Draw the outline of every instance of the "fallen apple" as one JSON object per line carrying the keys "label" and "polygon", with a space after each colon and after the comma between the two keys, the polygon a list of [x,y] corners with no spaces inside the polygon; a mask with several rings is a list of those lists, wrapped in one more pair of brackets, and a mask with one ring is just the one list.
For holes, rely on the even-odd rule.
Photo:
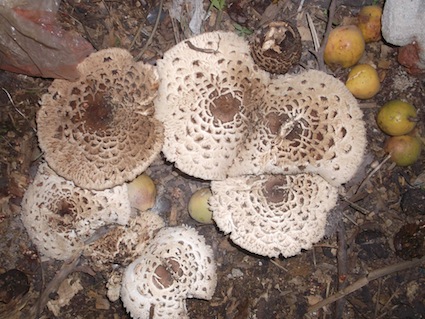
{"label": "fallen apple", "polygon": [[421,151],[421,143],[420,139],[414,136],[406,135],[399,136],[393,136],[388,139],[386,143],[384,148],[387,153],[391,156],[391,160],[399,166],[407,166],[411,165],[417,161],[420,155]]}

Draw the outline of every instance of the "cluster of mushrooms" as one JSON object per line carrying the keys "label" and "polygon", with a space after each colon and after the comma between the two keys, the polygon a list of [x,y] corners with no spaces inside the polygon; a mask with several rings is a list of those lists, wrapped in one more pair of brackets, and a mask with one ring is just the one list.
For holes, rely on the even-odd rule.
{"label": "cluster of mushrooms", "polygon": [[42,99],[37,118],[39,144],[44,153],[45,163],[41,164],[32,184],[28,188],[22,202],[22,220],[32,240],[42,254],[49,258],[64,260],[82,252],[97,269],[108,274],[109,299],[116,300],[120,297],[133,318],[187,318],[185,298],[211,299],[217,282],[213,252],[196,230],[187,226],[167,227],[163,219],[151,210],[140,211],[130,208],[127,183],[142,174],[160,152],[181,171],[194,177],[211,181],[212,194],[209,203],[217,227],[243,249],[264,256],[294,256],[323,238],[328,212],[336,205],[339,187],[353,176],[362,160],[366,144],[364,123],[356,100],[339,80],[320,71],[312,70],[293,75],[276,75],[262,69],[253,61],[263,60],[250,52],[250,47],[263,48],[266,54],[275,49],[276,40],[286,38],[275,32],[260,43],[250,43],[233,33],[216,31],[184,40],[167,51],[155,67],[134,61],[130,53],[123,49],[113,48],[93,53],[77,67],[82,77],[77,81],[55,80]]}

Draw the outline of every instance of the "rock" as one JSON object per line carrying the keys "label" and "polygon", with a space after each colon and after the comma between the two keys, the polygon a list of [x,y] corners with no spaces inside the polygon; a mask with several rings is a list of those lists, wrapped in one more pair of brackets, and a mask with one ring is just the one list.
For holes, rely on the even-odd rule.
{"label": "rock", "polygon": [[409,72],[416,74],[425,72],[425,30],[423,27],[423,21],[425,18],[425,2],[421,0],[413,0],[409,1],[397,0],[387,0],[384,7],[382,18],[382,34],[385,40],[390,43],[402,47],[414,44],[414,47],[409,46],[409,53],[413,47],[416,51],[415,54],[409,54],[408,57],[412,59],[407,62],[404,58],[399,62],[407,67]]}

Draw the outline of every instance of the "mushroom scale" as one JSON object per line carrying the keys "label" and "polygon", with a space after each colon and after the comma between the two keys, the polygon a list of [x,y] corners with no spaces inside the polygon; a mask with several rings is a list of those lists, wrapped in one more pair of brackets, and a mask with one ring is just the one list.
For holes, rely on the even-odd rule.
{"label": "mushroom scale", "polygon": [[261,101],[269,75],[257,67],[250,56],[248,43],[242,38],[231,32],[216,31],[200,35],[181,42],[165,53],[163,59],[158,61],[158,71],[161,81],[155,101],[156,111],[155,116],[165,124],[165,138],[163,152],[168,161],[174,162],[177,168],[192,176],[208,180],[218,180],[226,178],[227,171],[237,153],[238,146],[246,137],[251,120],[251,114]]}
{"label": "mushroom scale", "polygon": [[206,244],[204,237],[198,234],[196,230],[187,226],[162,228],[140,256],[128,266],[124,273],[121,291],[121,298],[127,310],[133,318],[188,318],[185,303],[185,298],[192,298],[211,299],[217,283],[216,268],[212,248]]}
{"label": "mushroom scale", "polygon": [[80,187],[100,190],[112,187],[133,179],[147,168],[161,149],[163,142],[163,125],[153,117],[155,110],[152,102],[157,93],[158,76],[153,66],[134,61],[130,53],[124,49],[112,48],[99,51],[92,54],[77,66],[81,75],[79,80],[72,82],[64,80],[54,80],[48,91],[41,99],[41,107],[37,115],[38,136],[40,147],[44,152],[46,161],[58,174],[72,181]]}
{"label": "mushroom scale", "polygon": [[128,198],[127,186],[124,185],[101,191],[88,190],[77,187],[74,183],[59,176],[43,162],[39,168],[34,180],[27,189],[24,195],[21,206],[21,219],[31,239],[41,253],[47,257],[64,260],[72,256],[83,249],[85,241],[89,239],[99,228],[112,224],[126,225],[130,217],[131,210]]}
{"label": "mushroom scale", "polygon": [[219,228],[226,234],[230,234],[230,239],[241,248],[256,254],[271,257],[277,257],[281,255],[289,257],[300,253],[302,249],[309,249],[324,236],[327,217],[327,213],[336,205],[338,193],[337,188],[330,185],[318,175],[304,174],[296,175],[269,175],[237,177],[211,183],[212,195],[209,201],[209,206],[213,213],[213,218]]}
{"label": "mushroom scale", "polygon": [[281,76],[270,81],[262,104],[259,108],[254,121],[253,130],[240,151],[229,173],[230,176],[238,176],[248,172],[252,174],[288,174],[309,173],[318,174],[333,185],[338,186],[348,181],[356,172],[362,162],[367,142],[363,115],[355,99],[341,81],[321,71],[312,70],[293,76]]}

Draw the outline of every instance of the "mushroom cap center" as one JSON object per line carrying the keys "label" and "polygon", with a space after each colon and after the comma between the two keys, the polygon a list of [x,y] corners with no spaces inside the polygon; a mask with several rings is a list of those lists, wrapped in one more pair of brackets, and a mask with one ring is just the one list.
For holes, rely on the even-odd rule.
{"label": "mushroom cap center", "polygon": [[90,132],[104,131],[108,129],[113,121],[114,117],[114,110],[115,108],[109,95],[105,92],[98,91],[93,95],[90,94],[85,97],[85,101],[82,106],[85,110],[81,117],[81,122],[83,122],[86,129]]}
{"label": "mushroom cap center", "polygon": [[286,176],[270,176],[264,185],[264,189],[263,193],[267,201],[273,203],[285,202],[288,198],[288,192],[289,186],[285,177]]}
{"label": "mushroom cap center", "polygon": [[212,115],[223,123],[232,122],[235,116],[235,115],[239,113],[241,104],[241,101],[235,97],[230,93],[220,94],[215,90],[210,96],[211,101],[210,108]]}

